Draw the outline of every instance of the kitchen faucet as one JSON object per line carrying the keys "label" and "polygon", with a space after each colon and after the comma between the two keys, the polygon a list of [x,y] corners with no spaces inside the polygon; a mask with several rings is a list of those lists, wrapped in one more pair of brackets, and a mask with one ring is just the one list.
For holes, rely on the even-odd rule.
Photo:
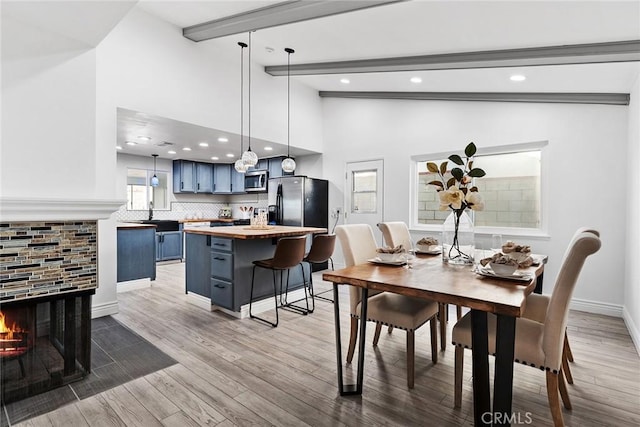
{"label": "kitchen faucet", "polygon": [[149,204],[149,218],[147,219],[152,220],[153,218],[153,201],[150,201]]}

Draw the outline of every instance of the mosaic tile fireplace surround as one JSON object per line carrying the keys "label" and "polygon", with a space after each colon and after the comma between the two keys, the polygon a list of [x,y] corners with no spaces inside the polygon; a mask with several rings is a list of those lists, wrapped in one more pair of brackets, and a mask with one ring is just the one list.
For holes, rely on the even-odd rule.
{"label": "mosaic tile fireplace surround", "polygon": [[4,404],[49,390],[81,378],[90,372],[91,298],[97,287],[97,221],[34,221],[30,222],[0,222],[0,398]]}

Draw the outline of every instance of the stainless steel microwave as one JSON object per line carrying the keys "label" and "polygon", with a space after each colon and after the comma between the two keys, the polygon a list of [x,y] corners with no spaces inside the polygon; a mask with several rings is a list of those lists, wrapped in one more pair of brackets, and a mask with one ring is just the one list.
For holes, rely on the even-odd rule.
{"label": "stainless steel microwave", "polygon": [[255,170],[246,172],[244,178],[245,188],[244,188],[246,192],[267,192],[268,172],[267,170]]}

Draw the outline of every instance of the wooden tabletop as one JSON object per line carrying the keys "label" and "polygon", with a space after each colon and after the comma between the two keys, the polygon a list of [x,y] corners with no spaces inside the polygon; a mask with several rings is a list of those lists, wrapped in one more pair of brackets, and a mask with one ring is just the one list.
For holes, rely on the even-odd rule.
{"label": "wooden tabletop", "polygon": [[435,300],[439,302],[460,305],[488,312],[519,317],[524,307],[524,298],[534,290],[537,276],[543,272],[544,264],[520,270],[534,273],[531,280],[527,282],[504,280],[481,276],[473,272],[471,266],[456,266],[443,263],[440,255],[436,256],[419,256],[414,259],[411,268],[381,265],[370,263],[362,264],[324,273],[323,280],[339,284],[346,284],[375,290],[379,290]]}
{"label": "wooden tabletop", "polygon": [[256,239],[273,238],[297,236],[308,234],[314,234],[327,233],[327,228],[305,227],[283,226],[270,226],[271,228],[263,230],[251,229],[250,226],[228,226],[224,227],[203,227],[191,229],[184,229],[185,233],[201,234],[219,237],[242,239]]}
{"label": "wooden tabletop", "polygon": [[117,228],[119,229],[123,229],[127,228],[132,229],[157,228],[158,227],[154,224],[131,223],[122,222],[118,222],[117,224]]}

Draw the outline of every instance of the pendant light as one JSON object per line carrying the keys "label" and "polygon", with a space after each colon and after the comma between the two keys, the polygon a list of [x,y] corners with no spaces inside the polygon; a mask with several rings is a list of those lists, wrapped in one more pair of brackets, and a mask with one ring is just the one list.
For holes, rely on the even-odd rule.
{"label": "pendant light", "polygon": [[295,171],[296,165],[295,161],[290,156],[290,55],[296,51],[290,48],[285,48],[285,53],[286,51],[288,55],[287,70],[287,157],[282,162],[281,166],[284,172],[291,173]]}
{"label": "pendant light", "polygon": [[251,149],[251,30],[249,33],[248,58],[248,150],[243,153],[242,158],[243,163],[248,167],[252,167],[256,165],[258,161],[258,157]]}
{"label": "pendant light", "polygon": [[246,173],[248,166],[244,163],[242,159],[243,149],[243,141],[244,137],[243,132],[244,105],[244,101],[243,88],[244,84],[243,73],[244,75],[243,68],[244,49],[248,45],[242,42],[238,42],[238,44],[241,48],[241,75],[241,91],[240,89],[241,96],[241,100],[240,104],[241,108],[240,121],[240,139],[241,143],[240,158],[235,162],[234,167],[237,172],[242,173]]}
{"label": "pendant light", "polygon": [[153,187],[155,187],[159,186],[159,180],[156,174],[156,160],[158,156],[158,154],[152,154],[152,156],[154,160],[154,174],[150,181],[150,185]]}

